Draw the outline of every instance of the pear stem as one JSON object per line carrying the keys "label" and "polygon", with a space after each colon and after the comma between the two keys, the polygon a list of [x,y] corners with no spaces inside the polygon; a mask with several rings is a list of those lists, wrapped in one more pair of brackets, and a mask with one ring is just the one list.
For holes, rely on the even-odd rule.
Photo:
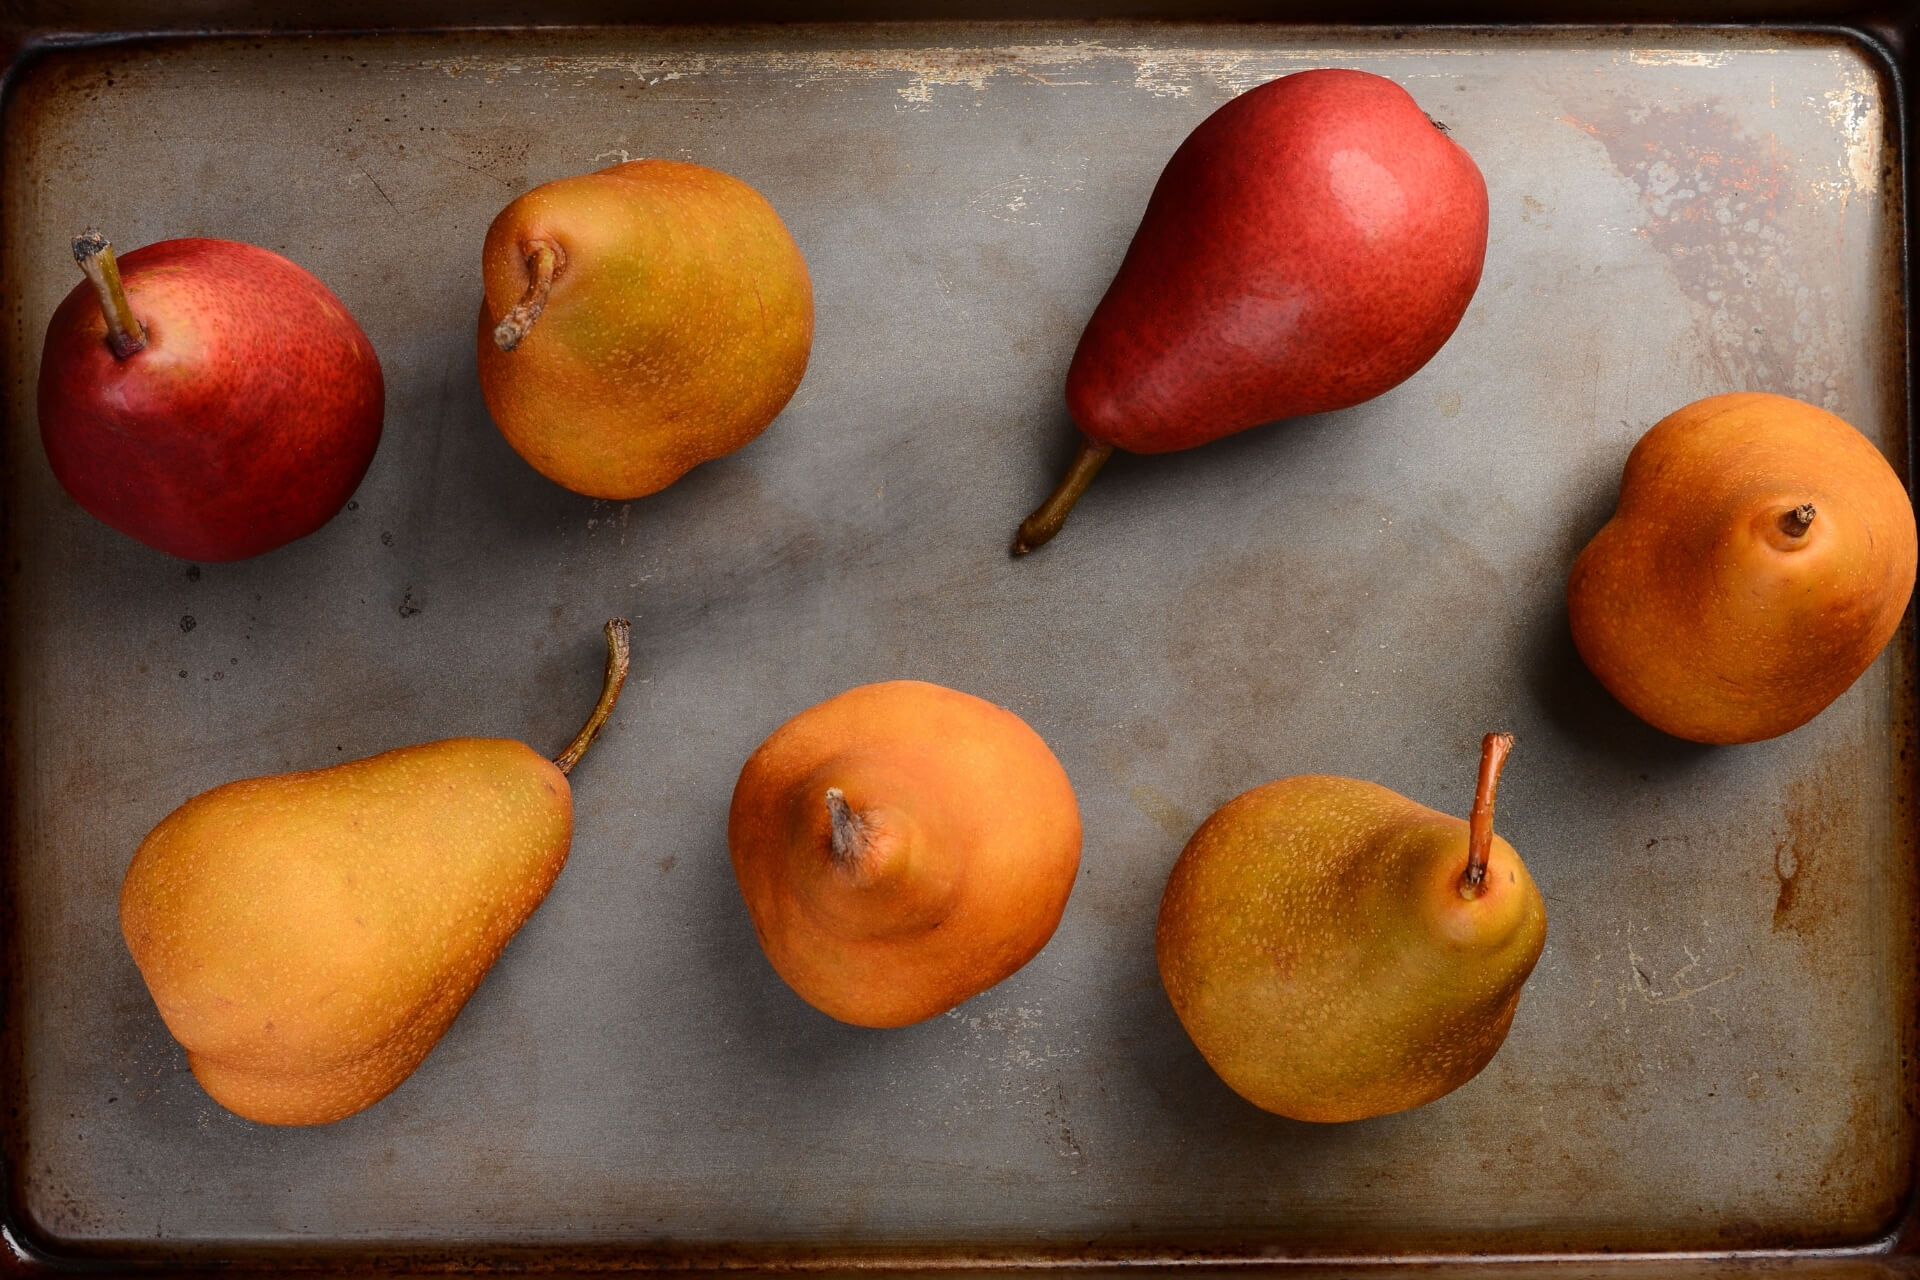
{"label": "pear stem", "polygon": [[564,751],[552,761],[563,775],[567,775],[583,756],[604,727],[618,699],[630,667],[630,622],[623,618],[614,618],[605,623],[607,658],[601,693],[587,721]]}
{"label": "pear stem", "polygon": [[1778,522],[1779,527],[1788,537],[1797,538],[1804,537],[1814,520],[1817,513],[1812,503],[1804,503],[1782,514]]}
{"label": "pear stem", "polygon": [[1066,473],[1052,493],[1020,526],[1011,548],[1013,556],[1024,555],[1050,540],[1062,527],[1069,513],[1114,450],[1114,445],[1084,438]]}
{"label": "pear stem", "polygon": [[867,845],[866,822],[848,804],[841,789],[830,786],[824,795],[831,825],[831,854],[835,865],[844,869],[853,866],[865,852]]}
{"label": "pear stem", "polygon": [[1496,792],[1501,771],[1515,742],[1510,733],[1488,733],[1483,740],[1477,787],[1469,820],[1468,861],[1459,886],[1462,897],[1472,900],[1481,894],[1493,837],[1493,820]]}
{"label": "pear stem", "polygon": [[497,346],[506,353],[514,350],[527,335],[547,303],[559,260],[558,246],[548,240],[532,240],[527,247],[526,263],[533,277],[525,293],[494,328],[493,337]]}
{"label": "pear stem", "polygon": [[108,346],[117,359],[123,360],[148,346],[148,338],[145,328],[133,314],[120,274],[114,252],[108,239],[96,230],[90,230],[72,240],[71,249],[76,261],[96,292],[106,322]]}

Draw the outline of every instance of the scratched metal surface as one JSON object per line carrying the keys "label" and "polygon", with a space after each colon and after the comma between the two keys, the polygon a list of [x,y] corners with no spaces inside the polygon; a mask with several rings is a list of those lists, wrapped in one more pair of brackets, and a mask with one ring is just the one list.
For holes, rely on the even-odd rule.
{"label": "scratched metal surface", "polygon": [[[1739,387],[1793,393],[1838,410],[1900,459],[1896,188],[1885,82],[1846,44],[1714,32],[1642,47],[1580,36],[1374,40],[1246,27],[902,27],[204,43],[51,57],[8,107],[4,159],[7,572],[20,1095],[12,1100],[16,1206],[35,1237],[65,1247],[536,1245],[1055,1252],[1712,1249],[1859,1242],[1883,1229],[1908,1187],[1914,880],[1901,764],[1911,694],[1891,654],[1813,724],[1777,742],[1733,750],[1683,746],[1632,721],[1583,673],[1565,632],[1562,575],[1609,508],[1625,451],[1651,421],[1692,398]],[[277,1131],[237,1120],[204,1098],[156,1016],[116,932],[116,889],[139,836],[185,797],[232,777],[316,765],[450,733],[504,734],[557,749],[591,700],[604,616],[635,618],[636,682],[577,781],[578,835],[566,874],[422,1070],[379,1106],[328,1128]],[[1398,78],[1480,161],[1493,202],[1486,276],[1457,336],[1420,375],[1366,407],[1253,432],[1186,455],[1115,461],[1055,545],[1015,563],[1003,546],[1072,448],[1059,388],[1080,325],[1109,279],[1164,157],[1216,105],[1275,74],[1332,63]],[[1349,773],[1463,813],[1480,734],[1497,726],[1519,734],[1500,819],[1548,897],[1551,935],[1505,1048],[1477,1081],[1419,1112],[1336,1128],[1262,1115],[1218,1084],[1184,1038],[1155,979],[1151,927],[1164,873],[1201,817],[1244,788],[1294,771]],[[728,871],[723,824],[738,764],[786,716],[853,683],[911,675],[1012,706],[1055,746],[1084,808],[1085,870],[1054,942],[1022,973],[943,1018],[887,1034],[838,1026],[790,995],[760,957]],[[765,191],[810,259],[819,303],[814,360],[795,402],[757,443],[633,504],[573,497],[526,469],[487,422],[471,355],[480,237],[496,208],[534,183],[646,154],[720,166]],[[38,448],[31,395],[43,322],[75,278],[65,238],[93,224],[125,246],[192,234],[260,242],[313,268],[363,320],[388,374],[387,436],[353,507],[308,540],[245,564],[187,566],[94,524],[56,488]]]}

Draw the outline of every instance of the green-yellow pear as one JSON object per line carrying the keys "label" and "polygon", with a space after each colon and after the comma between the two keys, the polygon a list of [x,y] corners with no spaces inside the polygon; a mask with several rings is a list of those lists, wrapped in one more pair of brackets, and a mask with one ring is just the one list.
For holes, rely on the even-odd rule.
{"label": "green-yellow pear", "polygon": [[507,441],[538,471],[571,490],[602,499],[631,499],[662,489],[697,464],[739,448],[757,436],[783,408],[803,378],[814,326],[811,281],[801,252],[769,202],[745,182],[701,165],[646,158],[543,184],[509,203],[490,226],[483,250],[484,291],[477,341],[479,380],[490,412]]}
{"label": "green-yellow pear", "polygon": [[573,833],[569,773],[608,718],[628,668],[628,624],[609,621],[607,674],[599,702],[570,747],[552,762],[517,740],[460,738],[415,745],[322,769],[234,781],[192,798],[160,822],[138,847],[119,903],[123,936],[168,1028],[185,1049],[196,1079],[217,1102],[247,1119],[284,1126],[327,1123],[363,1110],[399,1085],[435,1045],[516,931],[539,905],[565,862]]}
{"label": "green-yellow pear", "polygon": [[1230,1087],[1261,1108],[1300,1120],[1328,1122],[1360,1119],[1418,1107],[1464,1084],[1489,1062],[1507,1035],[1521,991],[1543,948],[1547,922],[1541,897],[1513,848],[1492,833],[1493,795],[1512,737],[1494,733],[1483,744],[1480,778],[1470,821],[1445,816],[1370,782],[1327,776],[1294,776],[1258,787],[1225,804],[1202,824],[1177,861],[1162,899],[1157,930],[1157,962],[1174,1009],[1202,1055]]}

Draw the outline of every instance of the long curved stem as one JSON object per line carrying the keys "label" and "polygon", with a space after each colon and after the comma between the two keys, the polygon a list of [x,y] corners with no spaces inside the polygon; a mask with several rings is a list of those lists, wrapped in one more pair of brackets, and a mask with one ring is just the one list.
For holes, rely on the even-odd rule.
{"label": "long curved stem", "polygon": [[1468,862],[1460,882],[1460,893],[1464,898],[1474,899],[1482,892],[1493,835],[1493,818],[1497,788],[1501,771],[1514,745],[1514,738],[1510,733],[1488,733],[1483,741],[1476,793],[1469,819]]}
{"label": "long curved stem", "polygon": [[558,246],[547,240],[533,240],[527,247],[526,260],[532,279],[524,295],[493,329],[493,339],[502,351],[512,351],[522,342],[546,305],[559,262]]}
{"label": "long curved stem", "polygon": [[606,623],[607,658],[601,693],[588,719],[569,745],[553,762],[563,775],[570,773],[602,730],[618,699],[630,667],[630,622],[623,618],[614,618]]}
{"label": "long curved stem", "polygon": [[133,313],[119,272],[115,254],[108,239],[96,230],[90,230],[72,240],[71,249],[76,261],[96,292],[106,322],[108,346],[117,359],[123,360],[148,346],[146,329]]}
{"label": "long curved stem", "polygon": [[1097,473],[1114,451],[1114,445],[1084,438],[1065,475],[1051,494],[1020,526],[1011,548],[1012,555],[1023,555],[1044,544],[1058,532],[1074,505],[1084,493]]}

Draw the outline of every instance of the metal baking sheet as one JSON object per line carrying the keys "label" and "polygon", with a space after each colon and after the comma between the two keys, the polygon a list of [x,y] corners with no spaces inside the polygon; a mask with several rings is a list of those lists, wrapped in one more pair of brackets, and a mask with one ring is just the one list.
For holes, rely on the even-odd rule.
{"label": "metal baking sheet", "polygon": [[[1892,81],[1875,52],[1840,35],[1738,31],[1369,32],[1230,25],[959,24],[196,40],[51,52],[17,77],[4,126],[7,882],[12,901],[8,1190],[13,1235],[54,1257],[488,1257],[516,1248],[598,1260],[1192,1258],[1873,1248],[1908,1198],[1913,1150],[1914,871],[1909,633],[1816,722],[1777,741],[1733,750],[1683,745],[1635,722],[1583,671],[1565,629],[1563,575],[1610,508],[1625,452],[1652,421],[1695,397],[1742,388],[1796,394],[1847,416],[1906,470],[1900,192]],[[635,619],[636,678],[576,781],[578,833],[566,873],[423,1068],[372,1110],[322,1129],[267,1129],[228,1115],[198,1090],[119,940],[116,891],[141,834],[188,795],[237,776],[316,766],[442,735],[507,735],[557,750],[592,700],[604,617]],[[1165,157],[1213,107],[1275,75],[1332,64],[1398,79],[1480,162],[1493,208],[1485,278],[1455,338],[1411,381],[1364,407],[1274,426],[1180,455],[1115,459],[1055,543],[1019,562],[1005,544],[1073,450],[1059,389],[1079,328],[1114,271]],[[1230,1094],[1185,1040],[1155,977],[1151,929],[1164,875],[1200,818],[1245,788],[1296,771],[1352,774],[1463,814],[1483,731],[1517,733],[1499,820],[1547,895],[1551,933],[1504,1050],[1472,1084],[1417,1112],[1332,1128],[1269,1117]],[[760,956],[730,875],[724,817],[740,762],[785,717],[850,685],[899,676],[942,682],[1011,706],[1052,744],[1076,786],[1087,830],[1082,875],[1054,941],[1020,974],[943,1017],[890,1033],[839,1026],[789,993]],[[649,154],[700,161],[747,179],[781,211],[811,265],[819,312],[812,364],[793,404],[760,440],[644,501],[593,502],[542,481],[497,436],[478,394],[472,349],[481,235],[500,205],[538,182]],[[193,234],[262,243],[318,273],[368,329],[388,377],[387,434],[354,503],[317,535],[248,563],[192,565],[147,550],[86,517],[53,481],[38,446],[32,395],[44,320],[76,279],[66,239],[92,225],[124,247]]]}

